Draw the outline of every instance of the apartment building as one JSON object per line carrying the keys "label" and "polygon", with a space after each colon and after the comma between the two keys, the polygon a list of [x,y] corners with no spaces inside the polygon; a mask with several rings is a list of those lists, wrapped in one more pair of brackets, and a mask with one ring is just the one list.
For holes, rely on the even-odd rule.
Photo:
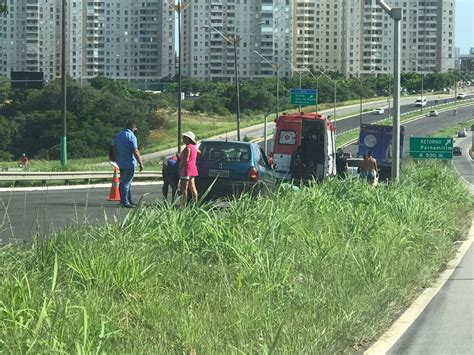
{"label": "apartment building", "polygon": [[[376,73],[387,73],[392,71],[393,55],[393,20],[376,4],[376,0],[293,0],[293,61],[302,67],[314,67],[322,70],[337,71],[347,74],[361,75]],[[403,11],[403,19],[401,24],[402,52],[401,58],[403,71],[430,72],[435,71],[446,71],[454,68],[455,46],[454,20],[455,0],[394,0],[389,2],[391,7],[401,7]]]}
{"label": "apartment building", "polygon": [[[172,77],[175,71],[174,11],[164,0],[68,0],[67,19],[67,69],[70,76],[81,81],[90,79],[100,75],[115,79],[142,82]],[[61,0],[15,0],[13,5],[9,5],[9,14],[3,16],[4,32],[0,44],[0,52],[4,66],[0,67],[0,71],[8,75],[11,70],[20,70],[45,71],[45,77],[51,79],[60,75],[60,43]]]}
{"label": "apartment building", "polygon": [[[197,0],[193,0],[183,14],[183,74],[192,77],[207,80],[233,81],[235,76],[234,65],[234,50],[233,45],[224,39],[222,35],[232,39],[236,36],[240,39],[237,48],[238,73],[241,78],[250,79],[275,75],[272,66],[251,51],[257,51],[271,63],[278,63],[283,58],[291,58],[291,8],[289,0]],[[282,66],[279,71],[281,76],[290,76],[290,69]]]}
{"label": "apartment building", "polygon": [[12,71],[43,71],[45,80],[50,80],[59,75],[60,71],[59,55],[60,51],[60,0],[7,0],[8,12],[0,16],[0,74],[9,77]]}

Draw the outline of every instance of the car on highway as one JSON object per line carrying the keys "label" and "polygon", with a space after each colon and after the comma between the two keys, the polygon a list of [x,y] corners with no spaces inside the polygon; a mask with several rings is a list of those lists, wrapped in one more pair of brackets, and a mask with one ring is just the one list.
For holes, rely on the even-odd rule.
{"label": "car on highway", "polygon": [[461,100],[466,98],[466,94],[464,93],[459,93],[456,98],[457,100]]}
{"label": "car on highway", "polygon": [[454,147],[453,148],[453,155],[456,156],[462,156],[462,148],[458,146]]}
{"label": "car on highway", "polygon": [[419,97],[421,98],[417,98],[417,100],[415,102],[415,107],[423,107],[427,105],[427,98],[425,97]]}
{"label": "car on highway", "polygon": [[429,116],[431,117],[435,117],[439,116],[439,111],[435,110],[433,110],[429,112]]}
{"label": "car on highway", "polygon": [[376,108],[373,113],[377,115],[383,115],[385,111],[385,109],[381,107],[380,108]]}
{"label": "car on highway", "polygon": [[461,128],[463,129],[459,130],[458,135],[458,137],[465,137],[467,136],[467,132],[466,128]]}
{"label": "car on highway", "polygon": [[211,198],[229,197],[236,197],[246,192],[250,192],[254,195],[267,193],[275,189],[276,183],[273,169],[261,147],[257,144],[249,142],[208,140],[203,140],[199,146],[200,154],[197,161],[199,175],[196,179],[196,187],[201,195],[207,192],[207,196]]}

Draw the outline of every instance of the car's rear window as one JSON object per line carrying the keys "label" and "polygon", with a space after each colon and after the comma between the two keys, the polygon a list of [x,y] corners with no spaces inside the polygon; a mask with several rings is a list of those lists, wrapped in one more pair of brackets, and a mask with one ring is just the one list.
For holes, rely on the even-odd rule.
{"label": "car's rear window", "polygon": [[237,162],[246,163],[250,161],[250,146],[246,144],[235,143],[227,142],[203,142],[200,147],[201,153],[198,159],[202,161]]}

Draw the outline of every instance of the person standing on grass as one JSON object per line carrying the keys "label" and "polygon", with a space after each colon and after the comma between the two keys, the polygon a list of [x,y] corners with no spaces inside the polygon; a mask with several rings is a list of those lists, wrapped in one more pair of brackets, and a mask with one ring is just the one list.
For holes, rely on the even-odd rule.
{"label": "person standing on grass", "polygon": [[179,157],[177,153],[163,161],[162,170],[163,181],[163,185],[162,192],[166,201],[167,199],[169,187],[171,187],[172,195],[171,201],[174,202],[179,182]]}
{"label": "person standing on grass", "polygon": [[188,200],[188,194],[190,191],[194,202],[198,203],[198,193],[195,184],[195,177],[199,175],[196,162],[197,160],[198,152],[195,135],[193,132],[189,131],[183,134],[183,143],[187,146],[181,153],[179,160],[180,191],[182,200],[181,203],[186,204]]}
{"label": "person standing on grass", "polygon": [[22,155],[19,160],[19,164],[20,168],[25,169],[27,168],[29,161],[28,156],[27,158],[26,154],[22,154]]}
{"label": "person standing on grass", "polygon": [[132,121],[128,121],[125,129],[114,137],[114,142],[116,161],[120,170],[120,182],[119,186],[120,196],[120,203],[123,208],[133,208],[136,204],[132,201],[131,194],[131,185],[133,177],[135,173],[136,166],[138,161],[140,172],[144,169],[143,161],[139,152],[138,147],[137,139],[135,134],[137,130],[136,124]]}
{"label": "person standing on grass", "polygon": [[367,179],[368,182],[372,187],[375,183],[378,168],[377,167],[377,163],[375,159],[373,157],[372,152],[368,151],[367,157],[365,167],[366,165]]}

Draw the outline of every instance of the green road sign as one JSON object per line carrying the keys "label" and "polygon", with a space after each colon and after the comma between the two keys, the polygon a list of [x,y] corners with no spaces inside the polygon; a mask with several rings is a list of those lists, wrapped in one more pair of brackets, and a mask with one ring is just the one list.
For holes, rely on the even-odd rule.
{"label": "green road sign", "polygon": [[453,137],[410,137],[410,157],[416,159],[439,159],[448,160],[453,158]]}
{"label": "green road sign", "polygon": [[294,105],[305,106],[309,106],[316,105],[317,99],[317,90],[305,89],[291,89],[291,104]]}

